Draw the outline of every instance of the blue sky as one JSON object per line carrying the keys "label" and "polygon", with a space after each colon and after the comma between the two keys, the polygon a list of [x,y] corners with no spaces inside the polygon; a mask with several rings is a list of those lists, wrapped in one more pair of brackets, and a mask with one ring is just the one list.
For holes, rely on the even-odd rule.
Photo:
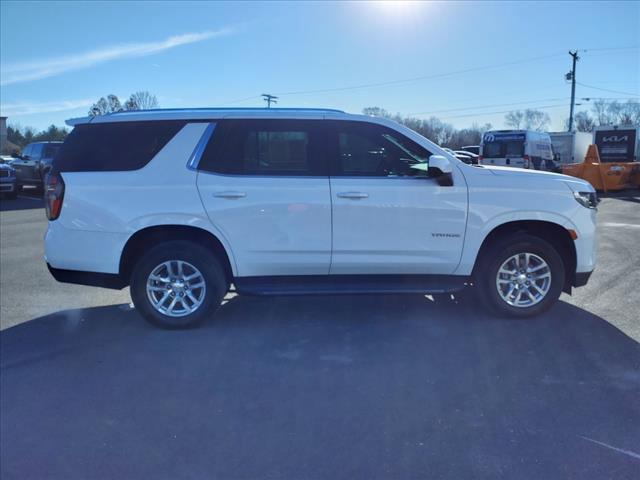
{"label": "blue sky", "polygon": [[53,123],[61,126],[66,118],[85,115],[90,103],[112,92],[124,100],[132,92],[145,89],[157,95],[162,107],[263,106],[259,95],[266,92],[280,95],[279,107],[331,107],[359,113],[366,106],[379,106],[391,111],[423,117],[434,115],[460,128],[476,122],[502,127],[505,110],[542,107],[552,117],[552,130],[561,129],[568,114],[570,87],[563,77],[570,69],[569,49],[581,49],[577,72],[577,98],[609,97],[623,99],[640,96],[640,2],[244,2],[2,2],[0,6],[0,104],[10,123],[43,128]]}

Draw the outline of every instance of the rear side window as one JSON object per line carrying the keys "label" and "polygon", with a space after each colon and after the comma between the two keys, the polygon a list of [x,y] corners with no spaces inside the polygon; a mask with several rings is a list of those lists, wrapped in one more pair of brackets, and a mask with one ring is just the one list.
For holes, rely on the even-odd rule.
{"label": "rear side window", "polygon": [[322,153],[324,149],[320,121],[292,120],[230,120],[219,122],[210,141],[205,150],[199,165],[199,169],[217,173],[243,175],[288,176],[305,176],[326,175],[326,161]]}
{"label": "rear side window", "polygon": [[57,153],[60,147],[60,144],[46,144],[44,148],[42,158],[49,159],[53,159]]}
{"label": "rear side window", "polygon": [[53,171],[64,172],[97,171],[119,171],[136,170],[143,167],[171,140],[187,122],[181,121],[154,121],[150,122],[125,122],[77,125],[63,144],[53,162]]}

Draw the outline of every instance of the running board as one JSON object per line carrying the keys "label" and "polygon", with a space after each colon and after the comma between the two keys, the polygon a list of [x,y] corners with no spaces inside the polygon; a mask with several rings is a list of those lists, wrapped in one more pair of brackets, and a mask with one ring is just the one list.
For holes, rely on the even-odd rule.
{"label": "running board", "polygon": [[341,294],[345,295],[360,294],[428,294],[451,293],[462,290],[471,278],[466,276],[444,275],[306,275],[302,276],[236,277],[233,282],[238,293],[250,295],[326,295]]}

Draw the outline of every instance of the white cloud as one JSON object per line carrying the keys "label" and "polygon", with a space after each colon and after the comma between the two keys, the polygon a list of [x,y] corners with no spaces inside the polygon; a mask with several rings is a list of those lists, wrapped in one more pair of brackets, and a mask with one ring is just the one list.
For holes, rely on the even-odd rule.
{"label": "white cloud", "polygon": [[25,115],[63,111],[67,111],[89,106],[94,102],[90,99],[79,99],[77,100],[54,101],[48,102],[24,102],[8,103],[0,105],[0,111],[3,116],[11,117]]}
{"label": "white cloud", "polygon": [[87,68],[99,64],[120,59],[145,56],[154,54],[183,45],[199,42],[231,33],[232,29],[221,29],[223,30],[189,33],[170,37],[164,40],[154,42],[121,44],[94,50],[78,54],[52,58],[48,58],[27,62],[3,65],[0,70],[0,85],[7,85],[41,79],[61,74],[65,72]]}

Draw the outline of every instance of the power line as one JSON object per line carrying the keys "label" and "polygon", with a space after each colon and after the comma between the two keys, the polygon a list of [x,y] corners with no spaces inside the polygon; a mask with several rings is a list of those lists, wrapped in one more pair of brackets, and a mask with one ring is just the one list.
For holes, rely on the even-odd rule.
{"label": "power line", "polygon": [[640,97],[640,95],[636,93],[623,92],[623,91],[608,89],[589,85],[579,82],[575,82],[578,84],[584,87],[602,91],[621,94],[628,95],[635,97]]}
{"label": "power line", "polygon": [[308,90],[284,92],[278,93],[279,96],[300,95],[319,93],[325,93],[360,89],[401,84],[430,79],[439,78],[467,73],[471,73],[481,71],[510,66],[563,56],[564,54],[555,54],[529,58],[530,59],[519,60],[497,64],[471,68],[448,72],[401,79],[349,86],[323,89]]}
{"label": "power line", "polygon": [[230,101],[226,102],[223,102],[224,105],[230,105],[244,102],[249,100],[256,99],[260,99],[261,97],[261,95],[253,95],[255,96],[247,97]]}
{"label": "power line", "polygon": [[[457,115],[442,117],[442,119],[457,118],[469,117],[476,116],[484,116],[511,112],[513,110],[502,110],[504,111],[482,112],[467,114]],[[537,107],[536,109],[541,110],[561,107],[564,106],[566,107],[566,102],[561,104],[550,105]],[[582,104],[577,104],[575,105],[579,106]]]}
{"label": "power line", "polygon": [[640,49],[640,46],[636,45],[637,46],[617,47],[592,48],[582,49],[578,50],[581,52],[586,52],[607,51],[614,51],[631,50],[635,50]]}
{"label": "power line", "polygon": [[553,98],[536,100],[517,102],[498,104],[486,105],[482,106],[470,107],[464,107],[451,109],[430,111],[428,112],[418,112],[410,113],[407,115],[428,115],[432,114],[458,111],[475,110],[475,109],[492,108],[504,106],[510,106],[528,104],[542,102],[556,101],[567,100],[569,97],[564,97],[560,98]]}

